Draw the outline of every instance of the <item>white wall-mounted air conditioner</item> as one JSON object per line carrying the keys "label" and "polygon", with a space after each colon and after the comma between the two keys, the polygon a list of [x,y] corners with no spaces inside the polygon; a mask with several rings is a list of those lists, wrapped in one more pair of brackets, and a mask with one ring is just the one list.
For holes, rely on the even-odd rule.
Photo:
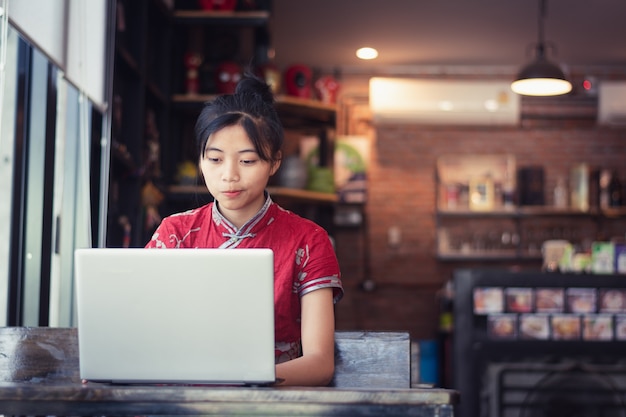
{"label": "white wall-mounted air conditioner", "polygon": [[626,125],[626,81],[601,81],[598,91],[598,114],[597,122],[601,125],[607,125],[622,126]]}
{"label": "white wall-mounted air conditioner", "polygon": [[520,97],[511,91],[509,81],[437,80],[375,77],[370,79],[370,109],[375,123],[404,123],[450,125],[514,125],[520,122]]}

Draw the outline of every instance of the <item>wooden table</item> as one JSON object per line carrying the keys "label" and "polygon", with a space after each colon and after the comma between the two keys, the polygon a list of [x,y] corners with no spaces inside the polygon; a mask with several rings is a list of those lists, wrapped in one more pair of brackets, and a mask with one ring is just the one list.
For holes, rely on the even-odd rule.
{"label": "wooden table", "polygon": [[368,389],[265,387],[218,387],[171,385],[158,386],[140,385],[116,385],[93,383],[81,384],[78,371],[78,352],[75,329],[27,328],[0,328],[0,415],[55,415],[59,416],[92,415],[191,415],[304,416],[425,416],[453,417],[459,395],[454,391],[442,389]]}

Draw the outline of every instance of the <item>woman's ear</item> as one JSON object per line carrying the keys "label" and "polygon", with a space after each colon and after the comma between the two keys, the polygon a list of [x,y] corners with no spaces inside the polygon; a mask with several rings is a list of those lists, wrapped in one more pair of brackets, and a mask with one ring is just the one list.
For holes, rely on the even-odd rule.
{"label": "woman's ear", "polygon": [[282,160],[282,152],[280,151],[277,152],[276,157],[272,162],[272,164],[270,172],[270,176],[274,175],[278,170],[281,164]]}
{"label": "woman's ear", "polygon": [[202,161],[202,157],[201,155],[198,159],[196,166],[197,171],[197,175],[196,178],[203,183],[205,182],[201,163]]}

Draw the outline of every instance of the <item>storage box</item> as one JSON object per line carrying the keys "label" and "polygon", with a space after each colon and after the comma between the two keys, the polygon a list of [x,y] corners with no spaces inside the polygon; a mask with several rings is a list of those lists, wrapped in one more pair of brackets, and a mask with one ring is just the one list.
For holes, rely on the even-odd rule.
{"label": "storage box", "polygon": [[612,274],[614,271],[615,248],[613,242],[592,242],[592,262],[591,269],[592,273],[601,274]]}

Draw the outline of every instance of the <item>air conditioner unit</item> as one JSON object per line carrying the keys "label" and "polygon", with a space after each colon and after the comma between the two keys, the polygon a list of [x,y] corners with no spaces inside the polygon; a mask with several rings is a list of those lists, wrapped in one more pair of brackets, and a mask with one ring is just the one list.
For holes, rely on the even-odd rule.
{"label": "air conditioner unit", "polygon": [[626,81],[602,81],[599,86],[598,95],[598,124],[603,125],[612,125],[621,126],[626,125]]}
{"label": "air conditioner unit", "polygon": [[370,79],[370,109],[375,123],[404,123],[450,125],[514,125],[520,122],[520,97],[511,91],[509,82],[503,81],[441,80],[433,80],[402,78],[375,77]]}

